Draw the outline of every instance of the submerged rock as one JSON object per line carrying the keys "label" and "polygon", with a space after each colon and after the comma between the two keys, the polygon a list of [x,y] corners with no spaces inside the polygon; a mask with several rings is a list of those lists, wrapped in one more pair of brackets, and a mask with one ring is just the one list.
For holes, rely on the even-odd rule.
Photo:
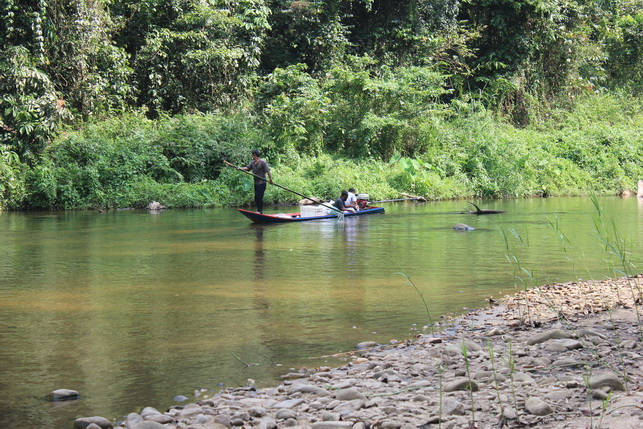
{"label": "submerged rock", "polygon": [[53,391],[48,394],[48,399],[51,401],[60,401],[75,400],[79,399],[79,392],[69,389],[58,389]]}

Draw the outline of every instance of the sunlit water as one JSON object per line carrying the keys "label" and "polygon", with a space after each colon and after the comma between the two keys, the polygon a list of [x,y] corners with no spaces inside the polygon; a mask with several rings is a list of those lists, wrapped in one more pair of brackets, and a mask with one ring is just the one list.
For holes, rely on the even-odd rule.
{"label": "sunlit water", "polygon": [[[610,261],[594,231],[597,212],[587,197],[482,202],[483,207],[507,210],[506,214],[479,216],[457,213],[467,209],[466,202],[387,204],[385,214],[348,219],[267,226],[253,225],[233,209],[179,211],[169,210],[156,215],[141,211],[58,213],[0,213],[0,428],[71,428],[76,417],[99,415],[116,420],[147,405],[165,409],[177,394],[192,397],[194,389],[244,385],[250,377],[260,386],[270,385],[291,368],[337,365],[340,361],[322,356],[352,350],[357,342],[372,340],[380,342],[407,338],[429,322],[421,292],[434,321],[446,313],[484,306],[486,297],[498,297],[532,284],[610,276]],[[641,199],[600,198],[605,223],[627,240],[633,263],[641,268],[641,239],[643,228],[643,203]],[[82,393],[79,401],[51,403],[42,398],[56,388],[70,388]],[[516,277],[514,258],[535,278]],[[470,232],[453,231],[455,223],[465,223],[477,229]]]}

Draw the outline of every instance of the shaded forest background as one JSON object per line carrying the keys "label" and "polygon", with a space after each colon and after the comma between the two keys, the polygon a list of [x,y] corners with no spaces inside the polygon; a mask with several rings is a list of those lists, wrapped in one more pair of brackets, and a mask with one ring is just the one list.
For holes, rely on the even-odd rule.
{"label": "shaded forest background", "polygon": [[[174,208],[249,204],[250,181],[233,170],[225,170],[221,161],[247,162],[250,149],[259,147],[272,165],[279,183],[309,194],[330,198],[349,185],[383,199],[404,191],[437,198],[539,196],[622,192],[643,177],[643,0],[329,0],[325,1],[241,0],[0,0],[0,209],[142,207],[154,199]],[[266,197],[272,202],[293,202],[297,197],[272,188]]]}

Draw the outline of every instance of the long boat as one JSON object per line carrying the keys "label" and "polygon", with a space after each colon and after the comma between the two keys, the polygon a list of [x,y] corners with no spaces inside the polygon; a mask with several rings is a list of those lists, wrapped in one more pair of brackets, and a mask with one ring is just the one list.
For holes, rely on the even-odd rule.
{"label": "long boat", "polygon": [[[332,219],[336,219],[338,215],[334,214],[317,216],[306,216],[302,217],[300,213],[263,214],[242,209],[238,209],[239,212],[255,223],[285,223],[317,220]],[[351,212],[344,212],[344,217],[349,217],[380,213],[384,213],[384,207],[371,207],[353,213]]]}

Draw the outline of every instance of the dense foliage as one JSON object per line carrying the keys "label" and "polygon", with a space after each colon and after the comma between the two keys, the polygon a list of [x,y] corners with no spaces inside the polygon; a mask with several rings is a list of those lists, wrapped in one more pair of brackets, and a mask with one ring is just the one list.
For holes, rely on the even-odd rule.
{"label": "dense foliage", "polygon": [[[437,198],[581,194],[593,190],[612,194],[633,186],[643,175],[641,91],[643,87],[643,2],[639,0],[586,1],[582,0],[307,0],[0,0],[0,208],[69,208],[142,206],[154,198],[172,206],[207,206],[249,203],[250,182],[236,172],[222,170],[222,159],[244,162],[251,147],[263,148],[281,182],[308,194],[330,197],[349,184],[385,199],[405,190]],[[295,197],[273,188],[266,197],[273,202],[292,201]]]}

